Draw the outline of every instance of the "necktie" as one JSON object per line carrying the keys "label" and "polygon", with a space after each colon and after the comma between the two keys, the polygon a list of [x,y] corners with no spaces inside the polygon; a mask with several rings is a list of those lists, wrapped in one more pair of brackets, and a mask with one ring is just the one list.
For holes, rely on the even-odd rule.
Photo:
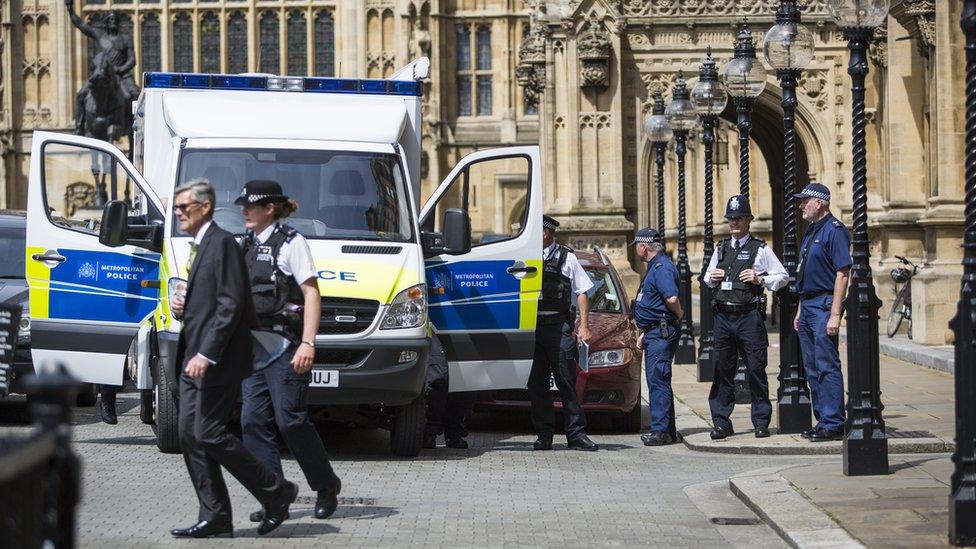
{"label": "necktie", "polygon": [[197,252],[198,246],[197,242],[192,242],[189,257],[186,265],[187,275],[188,277]]}

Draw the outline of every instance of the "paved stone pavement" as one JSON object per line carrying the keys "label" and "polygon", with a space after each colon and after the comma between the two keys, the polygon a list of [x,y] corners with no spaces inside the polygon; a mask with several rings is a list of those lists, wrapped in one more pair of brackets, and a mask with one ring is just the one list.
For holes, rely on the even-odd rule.
{"label": "paved stone pavement", "polygon": [[[943,446],[951,445],[954,438],[954,384],[952,375],[883,355],[880,367],[882,402],[885,407],[883,414],[889,435],[893,439],[925,439],[941,441]],[[675,365],[672,381],[676,397],[711,425],[711,420],[708,402],[708,395],[711,384],[697,382],[697,365]],[[781,436],[775,436],[777,421],[776,391],[778,386],[779,360],[778,334],[774,332],[770,334],[767,374],[773,408],[772,426],[774,436],[759,443],[773,445],[782,444]],[[736,405],[731,419],[737,435],[727,440],[730,444],[748,437],[749,444],[757,443],[751,433],[752,427],[749,415],[750,405]],[[847,382],[846,345],[842,345],[840,349],[845,378],[845,396]],[[807,446],[811,444],[797,439],[797,443]]]}
{"label": "paved stone pavement", "polygon": [[844,477],[840,461],[790,468],[781,473],[798,491],[827,513],[851,534],[868,547],[948,547],[948,510],[949,478],[953,467],[948,456],[891,456],[890,461],[891,474],[882,476],[858,477]]}
{"label": "paved stone pavement", "polygon": [[[527,415],[498,417],[478,416],[469,451],[427,450],[417,459],[393,459],[387,453],[388,437],[384,431],[330,428],[325,435],[343,481],[342,500],[335,516],[323,522],[312,518],[310,492],[293,459],[285,462],[286,475],[299,482],[303,492],[292,516],[298,516],[268,538],[259,538],[245,516],[257,505],[236,481],[229,480],[236,516],[234,546],[277,547],[303,546],[325,542],[353,546],[483,547],[488,546],[726,546],[736,539],[767,539],[772,535],[766,526],[716,526],[682,490],[692,485],[727,479],[731,475],[761,467],[812,462],[810,457],[724,456],[691,452],[679,444],[656,450],[642,446],[637,436],[595,431],[591,435],[604,449],[594,454],[566,450],[562,440],[554,452],[532,452]],[[180,455],[161,454],[155,448],[149,427],[138,422],[138,400],[133,392],[120,394],[120,425],[109,426],[96,421],[93,407],[75,412],[74,446],[84,459],[83,501],[79,515],[79,538],[81,547],[178,547],[230,545],[230,540],[201,542],[171,539],[168,529],[193,523],[198,507]],[[22,405],[9,401],[0,403],[0,434],[24,429]],[[739,537],[724,534],[722,529],[762,529]]]}

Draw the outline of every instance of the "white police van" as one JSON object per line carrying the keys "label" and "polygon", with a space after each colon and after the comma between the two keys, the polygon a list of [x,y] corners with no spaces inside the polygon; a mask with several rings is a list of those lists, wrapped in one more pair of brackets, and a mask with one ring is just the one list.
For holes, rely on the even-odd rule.
{"label": "white police van", "polygon": [[[145,73],[143,90],[135,105],[133,163],[111,144],[74,135],[34,132],[29,181],[26,274],[29,282],[34,363],[63,362],[83,382],[120,384],[126,362],[143,396],[143,421],[153,424],[160,450],[179,450],[173,395],[176,377],[175,353],[180,325],[170,314],[167,295],[177,279],[186,278],[190,238],[179,231],[171,206],[174,187],[193,178],[206,177],[216,188],[215,223],[233,233],[243,233],[243,218],[233,202],[247,179],[274,179],[301,207],[287,222],[308,237],[318,271],[323,306],[309,400],[314,412],[332,419],[390,427],[392,452],[399,455],[417,455],[421,445],[424,418],[423,397],[430,327],[441,336],[451,365],[451,390],[462,391],[525,387],[531,364],[537,303],[541,285],[541,232],[542,200],[539,153],[535,146],[478,151],[463,158],[425,204],[420,205],[421,80],[428,76],[429,60],[421,57],[387,80],[171,73]],[[516,213],[499,224],[504,230],[471,243],[472,178],[491,163],[524,169],[515,179],[525,186],[520,198],[499,189],[501,200],[521,200]],[[499,185],[514,181],[507,173]]]}

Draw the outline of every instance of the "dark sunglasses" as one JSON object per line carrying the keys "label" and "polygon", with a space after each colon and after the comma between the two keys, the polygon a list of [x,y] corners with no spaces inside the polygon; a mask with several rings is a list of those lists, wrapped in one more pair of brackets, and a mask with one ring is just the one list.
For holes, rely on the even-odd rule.
{"label": "dark sunglasses", "polygon": [[189,202],[184,204],[174,204],[174,210],[180,211],[185,214],[189,211],[190,207],[196,204],[202,204],[198,201]]}

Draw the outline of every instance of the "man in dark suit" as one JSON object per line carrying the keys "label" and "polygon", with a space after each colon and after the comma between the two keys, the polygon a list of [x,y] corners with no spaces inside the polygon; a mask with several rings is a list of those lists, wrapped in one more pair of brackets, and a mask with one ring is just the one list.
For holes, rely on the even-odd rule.
{"label": "man in dark suit", "polygon": [[179,428],[183,455],[200,504],[198,523],[188,528],[171,530],[174,537],[233,537],[231,502],[220,468],[226,468],[268,510],[257,531],[263,535],[275,529],[287,518],[289,506],[297,497],[298,487],[263,466],[227,428],[240,393],[242,380],[250,374],[252,366],[252,341],[250,329],[255,317],[243,256],[233,236],[211,222],[215,201],[214,189],[204,180],[195,180],[176,188],[174,206],[180,229],[193,238],[188,265],[188,279],[185,298],[173,297],[170,302],[174,315],[183,321],[176,362],[182,366],[180,378]]}

